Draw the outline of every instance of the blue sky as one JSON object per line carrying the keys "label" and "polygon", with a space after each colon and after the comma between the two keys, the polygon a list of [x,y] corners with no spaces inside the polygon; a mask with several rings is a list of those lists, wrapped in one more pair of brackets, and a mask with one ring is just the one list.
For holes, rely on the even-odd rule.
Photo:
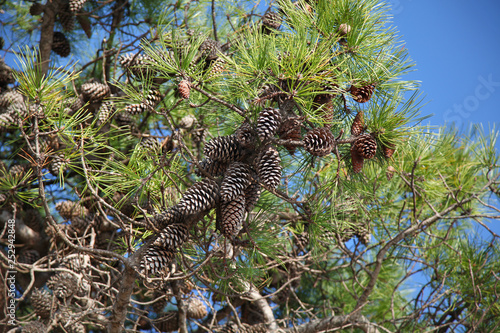
{"label": "blue sky", "polygon": [[428,121],[432,126],[453,122],[461,129],[467,128],[470,123],[482,123],[488,130],[488,124],[500,124],[500,0],[481,0],[477,1],[463,0],[388,0],[391,4],[394,24],[405,42],[411,57],[416,63],[416,71],[411,73],[407,78],[421,81],[421,87],[427,103],[422,110],[422,114],[435,114]]}

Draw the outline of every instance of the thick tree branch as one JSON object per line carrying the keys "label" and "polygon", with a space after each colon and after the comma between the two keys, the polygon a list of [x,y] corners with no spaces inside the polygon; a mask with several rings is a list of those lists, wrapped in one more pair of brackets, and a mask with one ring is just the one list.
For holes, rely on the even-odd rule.
{"label": "thick tree branch", "polygon": [[44,7],[44,11],[41,29],[39,49],[40,51],[40,60],[39,58],[41,73],[43,74],[47,74],[49,67],[50,56],[52,48],[53,37],[54,31],[54,24],[57,13],[59,9],[60,0],[54,0],[52,1],[47,1]]}

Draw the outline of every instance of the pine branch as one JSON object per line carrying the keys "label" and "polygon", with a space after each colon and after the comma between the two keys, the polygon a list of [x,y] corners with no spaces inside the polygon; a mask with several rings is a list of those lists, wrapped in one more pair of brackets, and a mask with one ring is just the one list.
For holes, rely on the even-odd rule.
{"label": "pine branch", "polygon": [[[280,329],[276,331],[279,333],[308,333],[331,332],[337,331],[340,329],[357,328],[361,329],[366,333],[379,333],[378,325],[371,323],[366,317],[358,315],[357,316],[347,315],[343,315],[341,316],[333,316],[322,319],[318,319],[305,324],[300,325],[296,327],[285,329]],[[384,332],[391,332],[385,329],[384,328]]]}
{"label": "pine branch", "polygon": [[56,15],[60,7],[60,0],[55,0],[51,1],[47,1],[44,7],[44,11],[42,23],[41,27],[40,42],[39,51],[40,49],[40,54],[39,65],[41,66],[39,70],[43,74],[47,74],[49,67],[50,57],[52,49],[52,45],[54,32],[54,26]]}

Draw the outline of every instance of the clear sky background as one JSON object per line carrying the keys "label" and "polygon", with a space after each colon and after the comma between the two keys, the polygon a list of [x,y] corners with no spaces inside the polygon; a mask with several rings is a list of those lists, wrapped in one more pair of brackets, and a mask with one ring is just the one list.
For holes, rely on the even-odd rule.
{"label": "clear sky background", "polygon": [[[424,120],[425,124],[441,125],[454,123],[464,133],[472,123],[481,123],[486,132],[495,125],[497,131],[500,130],[500,0],[386,0],[392,4],[393,23],[404,41],[411,57],[416,63],[415,71],[409,74],[406,78],[421,81],[421,88],[426,104],[421,111],[423,115],[434,114],[431,118]],[[489,227],[498,234],[500,233],[500,220],[490,220]],[[480,227],[481,234],[488,239],[492,236]],[[492,198],[492,205],[500,206],[499,200]],[[495,147],[500,150],[500,137]]]}
{"label": "clear sky background", "polygon": [[482,123],[486,129],[495,123],[500,128],[500,1],[496,0],[388,0],[392,5],[392,12],[394,24],[405,42],[411,57],[416,63],[416,71],[411,73],[408,78],[421,81],[421,87],[427,103],[422,110],[422,114],[434,114],[434,116],[426,121],[433,125],[440,125],[453,122],[461,129],[467,129],[470,123]]}

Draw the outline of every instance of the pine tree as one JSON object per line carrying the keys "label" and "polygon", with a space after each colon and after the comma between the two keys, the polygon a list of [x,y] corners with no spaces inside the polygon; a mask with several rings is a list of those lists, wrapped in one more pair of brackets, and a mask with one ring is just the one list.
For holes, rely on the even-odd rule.
{"label": "pine tree", "polygon": [[[16,323],[23,332],[44,332],[50,329],[71,332],[173,331],[194,332],[201,328],[215,332],[321,332],[331,330],[410,332],[456,330],[488,332],[497,330],[500,259],[497,237],[485,222],[497,218],[499,155],[495,148],[496,132],[484,133],[479,126],[466,135],[447,128],[438,132],[412,125],[420,121],[418,83],[405,79],[413,64],[406,48],[389,22],[388,5],[376,0],[279,0],[268,7],[248,1],[226,2],[204,0],[187,2],[70,0],[38,3],[5,2],[9,38],[3,38],[4,50],[16,50],[17,63],[0,62],[0,211],[7,241],[10,220],[15,220],[15,261],[5,247],[1,265],[16,269]],[[410,293],[407,286],[419,277],[429,282]],[[8,294],[1,284],[0,300],[8,305]],[[7,316],[0,316],[0,324],[12,330]],[[470,232],[472,227],[482,230],[476,237]]]}

